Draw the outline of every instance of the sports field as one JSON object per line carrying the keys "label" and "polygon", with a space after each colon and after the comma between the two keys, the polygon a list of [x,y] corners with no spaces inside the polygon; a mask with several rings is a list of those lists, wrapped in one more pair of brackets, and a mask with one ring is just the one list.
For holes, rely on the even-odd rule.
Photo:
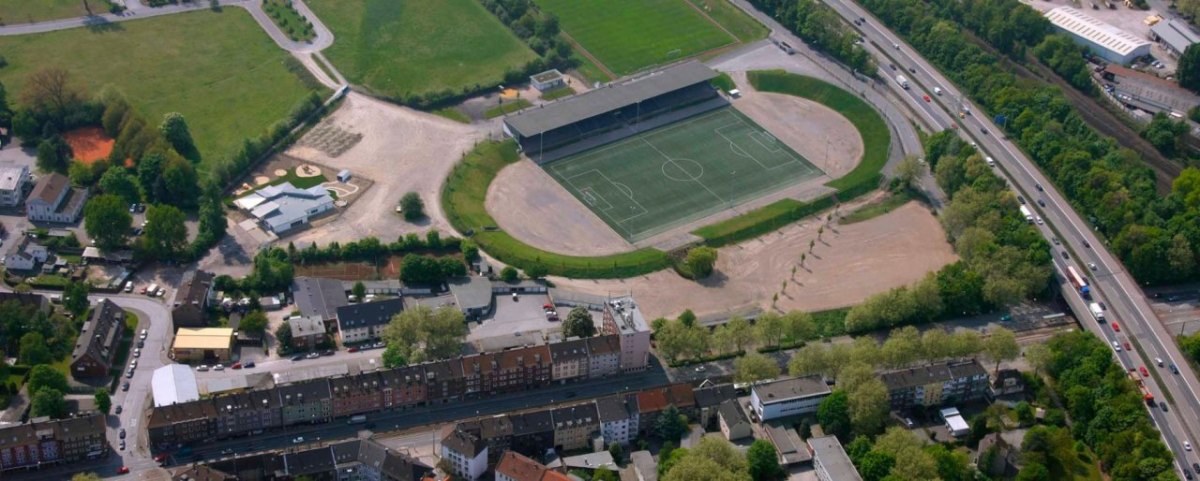
{"label": "sports field", "polygon": [[224,8],[220,13],[204,10],[118,23],[101,29],[78,28],[38,34],[0,37],[0,52],[9,64],[0,70],[0,80],[8,90],[10,102],[17,102],[29,74],[43,67],[61,67],[70,72],[72,81],[87,87],[89,94],[96,94],[109,84],[121,92],[150,125],[158,125],[166,112],[183,113],[202,158],[200,168],[233,154],[247,137],[255,137],[289,114],[295,105],[309,94],[311,88],[325,89],[312,83],[311,75],[301,67],[289,72],[289,63],[297,62],[280,49],[243,8]]}
{"label": "sports field", "polygon": [[734,43],[737,39],[728,34],[686,0],[536,0],[537,5],[559,17],[563,30],[617,75],[626,75],[650,66],[669,62],[715,48]]}
{"label": "sports field", "polygon": [[793,184],[822,175],[817,168],[744,115],[731,108],[723,108],[547,164],[545,169],[569,191],[617,232],[632,243],[714,213],[730,208]]}
{"label": "sports field", "polygon": [[458,92],[467,87],[501,81],[507,69],[518,69],[538,56],[476,0],[310,0],[305,2],[334,34],[334,42],[323,54],[352,82],[393,98],[445,90]]}

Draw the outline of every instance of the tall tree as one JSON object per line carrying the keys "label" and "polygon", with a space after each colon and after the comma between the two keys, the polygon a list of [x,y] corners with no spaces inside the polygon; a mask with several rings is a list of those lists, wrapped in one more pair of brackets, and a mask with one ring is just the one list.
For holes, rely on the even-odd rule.
{"label": "tall tree", "polygon": [[238,326],[238,330],[253,333],[264,333],[268,325],[268,320],[266,314],[260,310],[253,310],[246,314],[241,320]]}
{"label": "tall tree", "polygon": [[88,200],[84,210],[84,216],[85,230],[89,237],[95,240],[97,246],[103,249],[114,249],[125,245],[132,221],[126,204],[123,199],[114,195],[106,194],[94,197]]}
{"label": "tall tree", "polygon": [[186,156],[195,150],[195,146],[185,119],[181,113],[175,112],[165,114],[162,122],[158,128],[166,140],[174,147],[176,151]]}
{"label": "tall tree", "polygon": [[63,392],[53,388],[45,388],[36,392],[33,396],[31,402],[31,411],[33,416],[48,416],[55,419],[66,417],[67,412],[67,407]]}
{"label": "tall tree", "polygon": [[182,207],[191,207],[196,206],[199,199],[200,189],[197,173],[191,162],[178,156],[172,156],[165,162],[161,175],[161,180],[166,191],[170,195],[164,198],[160,197],[159,201]]}
{"label": "tall tree", "polygon": [[36,160],[36,164],[39,170],[49,173],[49,172],[66,173],[68,169],[72,155],[72,151],[69,145],[61,136],[55,135],[47,139],[43,140],[37,145]]}
{"label": "tall tree", "polygon": [[999,365],[1002,361],[1014,359],[1020,354],[1020,348],[1012,331],[1004,328],[996,328],[990,332],[988,337],[984,342],[984,352],[988,358],[995,363],[995,367],[994,371],[998,373]]}
{"label": "tall tree", "polygon": [[66,377],[60,372],[48,365],[43,364],[35,366],[30,370],[26,384],[29,393],[35,393],[45,389],[53,389],[60,392],[65,392],[69,389]]}
{"label": "tall tree", "polygon": [[870,435],[879,432],[882,428],[887,418],[889,405],[889,397],[887,388],[878,378],[871,378],[848,392],[847,403],[853,428],[856,433]]}
{"label": "tall tree", "polygon": [[716,250],[709,247],[702,246],[690,249],[686,254],[684,262],[694,278],[699,279],[707,277],[711,274],[717,260],[718,254]]}
{"label": "tall tree", "polygon": [[107,414],[110,412],[112,401],[107,388],[102,387],[97,389],[94,395],[94,400],[98,411],[103,414]]}
{"label": "tall tree", "polygon": [[784,472],[779,464],[777,452],[772,444],[766,440],[758,439],[753,442],[747,452],[746,457],[749,473],[753,481],[775,481],[783,478]]}
{"label": "tall tree", "polygon": [[66,309],[77,316],[81,316],[86,312],[89,307],[88,295],[90,289],[89,284],[79,281],[73,281],[68,283],[64,290],[63,304]]}
{"label": "tall tree", "polygon": [[823,400],[818,406],[816,418],[825,432],[837,436],[841,439],[848,439],[851,431],[851,423],[848,402],[848,396],[845,390],[839,388]]}
{"label": "tall tree", "polygon": [[756,319],[756,325],[759,341],[766,346],[778,346],[787,330],[787,327],[782,317],[776,314],[768,312],[763,314]]}
{"label": "tall tree", "polygon": [[126,204],[131,204],[140,202],[140,194],[135,177],[129,173],[126,169],[118,165],[114,165],[104,172],[98,182],[98,186],[103,193],[113,195],[118,197]]}
{"label": "tall tree", "polygon": [[571,309],[562,325],[563,327],[563,332],[566,337],[576,337],[585,338],[594,336],[596,332],[595,324],[591,314],[585,307],[578,306]]}
{"label": "tall tree", "polygon": [[35,111],[48,113],[52,116],[59,117],[81,105],[86,97],[85,93],[82,88],[72,82],[68,71],[62,68],[54,67],[44,67],[30,74],[21,93],[22,103]]}
{"label": "tall tree", "polygon": [[776,360],[765,355],[755,352],[751,352],[734,360],[734,381],[741,383],[751,383],[763,380],[775,378],[780,375],[781,370]]}
{"label": "tall tree", "polygon": [[461,311],[452,307],[442,307],[435,310],[424,305],[405,310],[393,318],[385,328],[383,336],[390,346],[397,345],[404,359],[411,363],[450,358],[462,353],[462,341],[467,333],[465,318]]}
{"label": "tall tree", "polygon": [[744,351],[754,340],[755,334],[752,325],[745,318],[738,316],[733,316],[724,326],[728,329],[729,337],[737,351]]}
{"label": "tall tree", "polygon": [[19,362],[27,366],[33,366],[41,364],[47,364],[53,361],[53,358],[44,336],[38,332],[29,332],[20,337],[20,347],[18,357]]}
{"label": "tall tree", "polygon": [[399,205],[404,219],[411,222],[425,217],[423,202],[420,197],[416,192],[407,192],[400,200]]}
{"label": "tall tree", "polygon": [[1195,92],[1200,92],[1200,48],[1194,44],[1188,46],[1179,60],[1176,72],[1178,81],[1181,86]]}
{"label": "tall tree", "polygon": [[146,217],[147,222],[142,240],[142,246],[149,255],[157,259],[168,260],[173,259],[187,244],[187,233],[184,213],[176,207],[169,205],[154,205],[149,208]]}
{"label": "tall tree", "polygon": [[665,441],[678,442],[688,429],[686,417],[673,405],[668,405],[659,415],[652,428],[654,434]]}

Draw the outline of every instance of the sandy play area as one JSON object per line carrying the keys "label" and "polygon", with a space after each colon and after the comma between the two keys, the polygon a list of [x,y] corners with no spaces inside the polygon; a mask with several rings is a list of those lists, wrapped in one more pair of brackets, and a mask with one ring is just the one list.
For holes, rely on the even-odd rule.
{"label": "sandy play area", "polygon": [[[391,241],[406,233],[421,232],[434,228],[447,232],[452,231],[442,214],[438,196],[443,180],[453,165],[478,141],[486,137],[485,126],[472,126],[376,100],[357,94],[350,94],[343,105],[313,131],[324,132],[333,129],[360,140],[344,151],[323,149],[303,140],[285,153],[290,156],[337,170],[349,169],[354,176],[373,180],[375,184],[333,221],[288,238],[298,245],[354,240],[373,235],[385,241]],[[408,191],[416,191],[423,199],[428,219],[415,223],[406,222],[394,210],[400,198]]]}
{"label": "sandy play area", "polygon": [[703,316],[750,306],[770,308],[772,295],[780,290],[782,282],[790,279],[786,293],[780,296],[777,308],[784,310],[797,309],[817,311],[857,304],[870,295],[917,281],[925,274],[957,259],[935,217],[924,207],[916,203],[910,203],[884,216],[858,223],[826,229],[803,268],[798,268],[793,279],[791,272],[824,221],[815,217],[753,240],[720,249],[715,274],[701,282],[689,281],[668,270],[623,280],[584,280],[553,278],[553,282],[561,288],[603,295],[613,292],[633,292],[647,317],[674,316],[688,308]]}
{"label": "sandy play area", "polygon": [[633,250],[633,246],[616,233],[595,214],[581,203],[540,167],[530,160],[523,160],[504,168],[490,185],[486,201],[487,210],[509,234],[522,241],[552,252],[582,256],[603,255]]}
{"label": "sandy play area", "polygon": [[72,149],[73,155],[75,159],[86,164],[90,164],[98,160],[107,159],[113,148],[115,141],[106,134],[102,128],[94,126],[80,128],[64,133],[63,137]]}

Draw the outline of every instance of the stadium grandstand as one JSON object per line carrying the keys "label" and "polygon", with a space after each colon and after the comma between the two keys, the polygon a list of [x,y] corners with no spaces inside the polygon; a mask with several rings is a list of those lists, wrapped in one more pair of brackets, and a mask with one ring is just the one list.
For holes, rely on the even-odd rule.
{"label": "stadium grandstand", "polygon": [[516,139],[522,152],[539,164],[552,161],[692,116],[726,106],[728,102],[708,82],[719,74],[698,61],[689,61],[631,79],[612,84],[536,108],[528,109],[504,118],[503,125],[506,134]]}

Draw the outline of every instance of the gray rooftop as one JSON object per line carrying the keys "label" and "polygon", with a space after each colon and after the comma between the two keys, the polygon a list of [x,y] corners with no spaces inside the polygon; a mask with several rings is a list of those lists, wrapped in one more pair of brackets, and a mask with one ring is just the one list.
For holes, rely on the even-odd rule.
{"label": "gray rooftop", "polygon": [[487,278],[476,276],[469,276],[467,277],[460,277],[451,279],[447,281],[456,303],[459,308],[464,310],[471,309],[480,309],[485,308],[491,304],[492,300],[492,284]]}
{"label": "gray rooftop", "polygon": [[1200,43],[1200,36],[1184,23],[1173,20],[1161,21],[1151,27],[1151,31],[1163,41],[1179,52],[1183,52],[1188,46],[1196,43]]}
{"label": "gray rooftop", "polygon": [[795,430],[788,426],[776,423],[763,425],[768,438],[776,448],[776,451],[781,459],[781,464],[789,465],[808,461],[812,459],[812,455],[804,447],[804,443]]}
{"label": "gray rooftop", "polygon": [[689,86],[712,79],[719,74],[698,61],[689,61],[643,76],[597,89],[537,108],[529,109],[507,117],[503,120],[512,130],[524,137],[536,135],[630,105],[637,103]]}
{"label": "gray rooftop", "polygon": [[399,298],[393,298],[366,303],[354,304],[338,307],[336,311],[339,327],[343,329],[351,329],[387,325],[395,315],[399,314],[403,309],[403,301]]}
{"label": "gray rooftop", "polygon": [[814,464],[819,463],[832,478],[841,481],[862,481],[861,477],[849,459],[842,446],[835,436],[825,436],[808,439],[808,444],[813,452]]}
{"label": "gray rooftop", "polygon": [[759,398],[763,404],[768,404],[819,395],[828,395],[831,391],[829,387],[820,376],[806,376],[808,377],[792,378],[753,386],[753,391],[758,394]]}
{"label": "gray rooftop", "polygon": [[749,421],[737,400],[728,400],[720,404],[719,409],[719,413],[724,422],[731,427],[740,424],[749,424]]}
{"label": "gray rooftop", "polygon": [[889,390],[903,389],[927,385],[933,383],[941,383],[956,379],[987,375],[987,371],[973,359],[968,361],[942,362],[921,366],[887,372],[880,374],[880,378]]}
{"label": "gray rooftop", "polygon": [[23,182],[28,176],[29,167],[25,166],[18,166],[14,163],[9,162],[0,164],[0,190],[5,191],[14,191],[22,187]]}
{"label": "gray rooftop", "polygon": [[341,282],[335,279],[304,277],[297,277],[294,281],[292,287],[292,295],[297,308],[303,316],[315,316],[324,320],[336,318],[336,308],[349,304]]}

